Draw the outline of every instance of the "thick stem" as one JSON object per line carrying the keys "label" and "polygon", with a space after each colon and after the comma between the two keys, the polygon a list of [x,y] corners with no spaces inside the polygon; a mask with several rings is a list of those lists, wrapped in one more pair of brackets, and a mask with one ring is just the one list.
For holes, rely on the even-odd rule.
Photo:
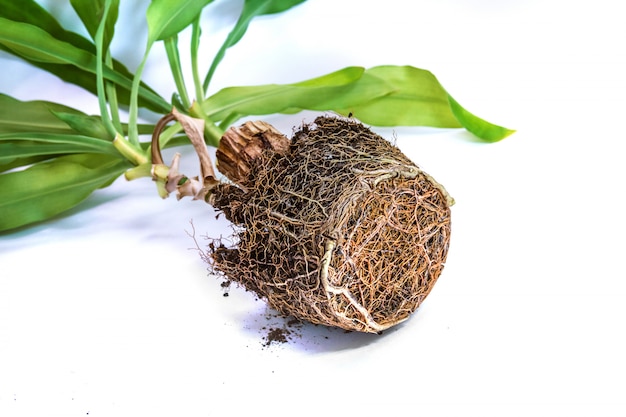
{"label": "thick stem", "polygon": [[147,157],[144,151],[140,148],[134,145],[128,141],[120,134],[116,132],[115,138],[113,142],[114,147],[127,159],[135,165],[137,166],[145,164],[149,162]]}

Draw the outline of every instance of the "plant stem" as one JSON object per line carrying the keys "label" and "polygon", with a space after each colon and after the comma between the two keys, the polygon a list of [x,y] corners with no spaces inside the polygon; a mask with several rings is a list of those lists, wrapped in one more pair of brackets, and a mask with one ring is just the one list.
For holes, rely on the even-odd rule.
{"label": "plant stem", "polygon": [[164,41],[166,51],[171,71],[173,77],[179,94],[186,109],[192,105],[188,95],[182,72],[179,53],[178,54],[177,38],[177,34]]}
{"label": "plant stem", "polygon": [[143,70],[148,58],[150,47],[147,47],[143,58],[136,71],[131,90],[128,127],[128,137],[130,142],[137,147],[139,146],[139,139],[137,122],[138,118],[138,94]]}
{"label": "plant stem", "polygon": [[104,82],[103,69],[104,60],[103,55],[104,32],[108,13],[111,5],[111,0],[105,1],[103,15],[95,35],[96,49],[97,60],[96,65],[96,72],[97,92],[101,117],[103,123],[108,133],[111,137],[115,137],[117,132],[109,116]]}
{"label": "plant stem", "polygon": [[140,178],[151,177],[152,173],[153,166],[150,162],[145,164],[139,165],[126,171],[124,175],[126,179],[130,181]]}
{"label": "plant stem", "polygon": [[[124,132],[120,117],[118,102],[117,97],[117,91],[114,83],[109,82],[105,82],[105,87],[107,100],[108,100],[111,118],[116,131],[121,133]],[[105,62],[106,66],[113,69],[113,62],[110,51],[106,52]]]}
{"label": "plant stem", "polygon": [[200,20],[200,15],[193,23],[191,43],[191,62],[193,78],[195,89],[196,101],[200,102],[204,100],[204,91],[200,77],[198,61],[198,52],[199,48],[201,31]]}
{"label": "plant stem", "polygon": [[135,165],[138,166],[145,164],[149,162],[149,160],[145,152],[140,147],[133,144],[124,138],[121,134],[117,133],[113,142],[114,147],[128,160]]}

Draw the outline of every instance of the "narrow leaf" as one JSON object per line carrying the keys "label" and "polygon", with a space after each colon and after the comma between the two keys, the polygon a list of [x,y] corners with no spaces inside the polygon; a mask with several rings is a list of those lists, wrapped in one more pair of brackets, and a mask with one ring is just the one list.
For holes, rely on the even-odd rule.
{"label": "narrow leaf", "polygon": [[243,8],[240,17],[213,59],[211,66],[205,78],[203,85],[204,91],[207,91],[211,79],[217,67],[223,59],[227,50],[239,42],[246,32],[250,23],[255,17],[283,12],[302,3],[307,0],[245,0]]}
{"label": "narrow leaf", "polygon": [[0,174],[0,231],[4,231],[46,220],[75,206],[85,199],[95,190],[109,184],[131,166],[128,163],[117,158],[110,157],[103,155],[81,154],[57,158],[53,161],[38,163],[25,170]]}
{"label": "narrow leaf", "polygon": [[65,123],[75,132],[82,135],[111,141],[111,137],[107,130],[103,124],[101,118],[97,116],[90,116],[82,114],[53,111],[53,115]]}
{"label": "narrow leaf", "polygon": [[57,133],[73,133],[72,129],[63,121],[54,115],[53,113],[87,117],[84,113],[69,107],[56,103],[44,101],[21,101],[0,93],[0,134],[7,133],[28,132]]}
{"label": "narrow leaf", "polygon": [[110,141],[95,138],[86,136],[61,134],[39,133],[21,133],[17,134],[0,134],[0,165],[10,163],[17,159],[46,155],[53,155],[79,153],[97,153],[106,154],[120,158],[122,157]]}
{"label": "narrow leaf", "polygon": [[[96,80],[97,60],[94,53],[55,38],[47,32],[31,24],[10,20],[0,17],[0,45],[9,52],[66,80],[86,88],[95,94],[96,90]],[[138,89],[143,105],[159,112],[169,112],[169,104],[155,92],[141,83]],[[120,65],[114,62],[113,68],[104,68],[103,74],[104,78],[115,83],[130,92],[132,85],[132,80],[128,76],[129,72]],[[122,96],[128,98],[128,93]]]}
{"label": "narrow leaf", "polygon": [[63,156],[57,153],[56,155],[42,155],[31,157],[22,158],[18,158],[8,163],[0,164],[0,174],[17,168],[24,167],[43,161],[56,157]]}
{"label": "narrow leaf", "polygon": [[[106,0],[69,0],[72,6],[80,18],[91,37],[94,39],[99,25],[102,20],[105,8],[105,4]],[[110,8],[107,17],[104,35],[103,49],[107,51],[113,37],[115,24],[117,20],[119,12],[119,0],[112,0]]]}
{"label": "narrow leaf", "polygon": [[64,41],[57,40],[47,32],[33,25],[0,18],[0,43],[11,49],[15,53],[30,60],[56,64],[72,64],[80,68],[85,69],[95,65],[94,55],[87,51],[74,46]]}
{"label": "narrow leaf", "polygon": [[508,129],[504,127],[493,124],[482,119],[474,115],[460,106],[460,104],[449,95],[450,106],[452,111],[456,117],[467,130],[482,139],[488,142],[497,142],[515,133],[515,130]]}
{"label": "narrow leaf", "polygon": [[[110,140],[98,116],[89,116],[78,110],[57,103],[45,101],[21,101],[4,94],[0,94],[0,134],[27,132],[67,134],[77,134]],[[154,125],[142,124],[138,126],[140,134],[149,134],[153,132]],[[128,126],[123,125],[125,133]]]}
{"label": "narrow leaf", "polygon": [[205,6],[214,0],[152,0],[147,10],[148,32],[148,45],[160,40],[164,40],[177,34],[191,24],[199,15]]}
{"label": "narrow leaf", "polygon": [[[70,31],[65,30],[57,20],[48,12],[33,0],[22,0],[18,1],[10,0],[0,0],[0,18],[5,18],[12,21],[26,23],[36,26],[49,34],[56,39],[69,43],[76,47],[95,53],[95,47],[89,40],[80,35]],[[85,3],[94,3],[85,1]]]}
{"label": "narrow leaf", "polygon": [[[233,123],[237,120],[236,116],[242,117],[250,115],[257,115],[279,113],[294,113],[304,109],[329,110],[328,101],[333,100],[338,101],[345,106],[347,101],[352,100],[346,95],[355,83],[363,77],[364,69],[360,67],[347,67],[338,71],[316,78],[299,83],[283,85],[274,84],[246,87],[231,87],[221,90],[203,102],[201,106],[211,119],[217,121],[228,119]],[[384,90],[378,94],[387,94]]]}

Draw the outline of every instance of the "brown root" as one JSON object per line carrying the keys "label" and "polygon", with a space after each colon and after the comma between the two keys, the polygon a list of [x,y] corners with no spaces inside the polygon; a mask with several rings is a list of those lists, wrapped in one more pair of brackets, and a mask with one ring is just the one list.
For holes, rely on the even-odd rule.
{"label": "brown root", "polygon": [[[214,269],[267,300],[270,306],[282,313],[315,323],[366,332],[380,332],[407,319],[429,293],[441,273],[447,256],[450,234],[450,198],[443,188],[411,161],[396,147],[356,121],[336,118],[319,117],[312,126],[305,125],[295,134],[288,147],[265,146],[251,158],[244,151],[245,169],[238,169],[232,179],[236,185],[222,184],[213,189],[210,202],[239,227],[235,247],[214,246],[209,255]],[[231,141],[224,141],[224,152],[218,152],[219,167],[236,165]],[[247,142],[268,143],[262,132],[249,135]],[[226,164],[219,160],[219,153],[231,155]]]}

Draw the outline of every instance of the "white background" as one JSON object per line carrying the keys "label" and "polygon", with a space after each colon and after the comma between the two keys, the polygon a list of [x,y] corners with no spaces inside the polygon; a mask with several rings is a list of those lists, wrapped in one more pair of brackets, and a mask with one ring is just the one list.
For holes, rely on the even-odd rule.
{"label": "white background", "polygon": [[[412,319],[381,336],[350,333],[307,325],[293,329],[290,343],[265,345],[268,327],[286,325],[253,296],[233,287],[225,298],[219,280],[209,276],[190,236],[192,220],[200,246],[205,236],[229,235],[228,224],[203,202],[160,200],[150,180],[120,181],[95,194],[76,210],[53,220],[0,237],[0,416],[156,416],[301,415],[626,416],[626,300],[624,170],[626,71],[626,24],[619,1],[501,0],[375,1],[311,0],[287,14],[256,19],[243,41],[229,52],[215,79],[214,89],[232,85],[295,82],[351,65],[407,64],[431,70],[462,105],[485,119],[518,130],[512,137],[495,144],[480,144],[464,131],[421,128],[375,129],[387,138],[397,137],[397,144],[454,195],[452,242],[447,265],[433,292]],[[3,55],[0,90],[21,99],[54,99],[96,114],[96,99]],[[114,49],[134,69],[144,51],[143,3],[125,2]],[[240,11],[241,1],[216,1],[207,11],[202,48],[208,61]],[[166,98],[174,91],[166,62],[157,54],[150,62],[145,79]],[[264,118],[288,133],[303,121],[313,121],[314,113]],[[63,21],[75,25],[73,13],[59,1]]]}

